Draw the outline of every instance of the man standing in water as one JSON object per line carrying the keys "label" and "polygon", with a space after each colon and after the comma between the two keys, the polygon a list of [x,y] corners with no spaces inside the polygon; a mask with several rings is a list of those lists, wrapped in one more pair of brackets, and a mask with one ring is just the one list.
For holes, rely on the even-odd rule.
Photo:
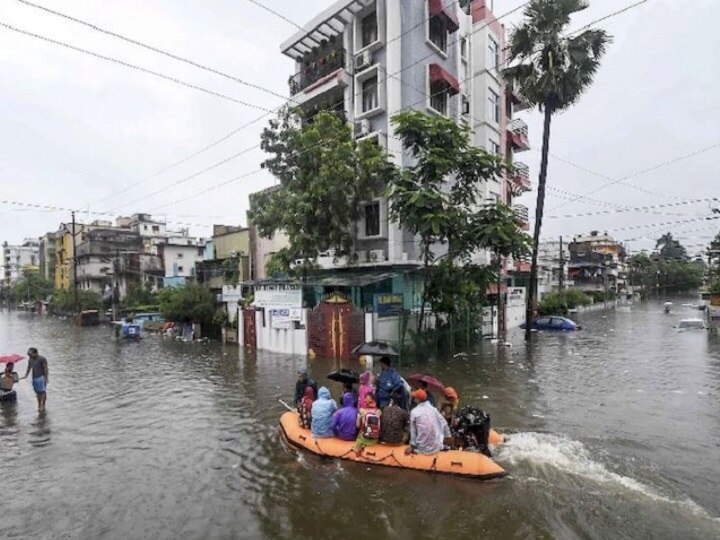
{"label": "man standing in water", "polygon": [[39,355],[36,348],[32,347],[28,349],[29,364],[25,375],[22,379],[26,379],[32,369],[32,384],[37,398],[39,411],[44,411],[46,402],[46,388],[49,381],[49,373],[47,359],[43,356]]}

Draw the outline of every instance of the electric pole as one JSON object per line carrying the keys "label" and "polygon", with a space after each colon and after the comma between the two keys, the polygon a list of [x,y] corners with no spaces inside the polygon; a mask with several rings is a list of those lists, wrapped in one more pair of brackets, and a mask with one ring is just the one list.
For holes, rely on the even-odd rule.
{"label": "electric pole", "polygon": [[561,235],[559,238],[559,275],[558,279],[559,291],[562,294],[564,287],[564,261],[563,242],[563,238]]}
{"label": "electric pole", "polygon": [[77,265],[76,242],[76,226],[75,213],[76,212],[72,211],[72,248],[73,254],[72,258],[73,270],[73,279],[74,299],[76,310],[79,311],[78,294],[77,271]]}

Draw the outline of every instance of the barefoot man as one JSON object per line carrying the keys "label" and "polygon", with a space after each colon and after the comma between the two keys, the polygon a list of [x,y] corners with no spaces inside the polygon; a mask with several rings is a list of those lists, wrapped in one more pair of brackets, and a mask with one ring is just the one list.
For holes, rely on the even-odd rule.
{"label": "barefoot man", "polygon": [[32,369],[32,384],[37,398],[39,411],[44,411],[46,402],[46,389],[49,379],[48,363],[46,358],[38,354],[38,350],[33,347],[28,349],[29,364],[25,375],[22,379],[26,379]]}

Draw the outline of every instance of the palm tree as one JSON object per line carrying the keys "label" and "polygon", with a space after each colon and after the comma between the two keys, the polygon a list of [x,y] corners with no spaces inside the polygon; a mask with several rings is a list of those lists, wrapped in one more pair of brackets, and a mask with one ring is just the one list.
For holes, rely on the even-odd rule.
{"label": "palm tree", "polygon": [[[530,282],[527,299],[526,320],[532,321],[537,290],[537,269],[538,247],[543,215],[546,184],[551,121],[553,114],[564,110],[575,104],[592,82],[606,48],[611,39],[605,31],[588,29],[578,34],[563,35],[562,31],[569,23],[572,15],[588,7],[586,0],[531,0],[524,12],[525,22],[515,29],[510,38],[508,61],[511,66],[504,70],[503,75],[508,84],[513,85],[534,106],[544,113],[544,125],[533,243]],[[526,340],[530,339],[530,325],[526,324]]]}

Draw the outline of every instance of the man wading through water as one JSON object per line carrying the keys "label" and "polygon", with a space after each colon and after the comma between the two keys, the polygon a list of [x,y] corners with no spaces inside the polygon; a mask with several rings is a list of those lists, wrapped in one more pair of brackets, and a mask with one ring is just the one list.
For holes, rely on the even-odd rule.
{"label": "man wading through water", "polygon": [[25,375],[22,379],[26,379],[32,369],[32,384],[37,398],[39,411],[44,411],[46,402],[46,389],[49,379],[48,363],[46,358],[38,354],[38,350],[33,347],[28,349],[29,364]]}

